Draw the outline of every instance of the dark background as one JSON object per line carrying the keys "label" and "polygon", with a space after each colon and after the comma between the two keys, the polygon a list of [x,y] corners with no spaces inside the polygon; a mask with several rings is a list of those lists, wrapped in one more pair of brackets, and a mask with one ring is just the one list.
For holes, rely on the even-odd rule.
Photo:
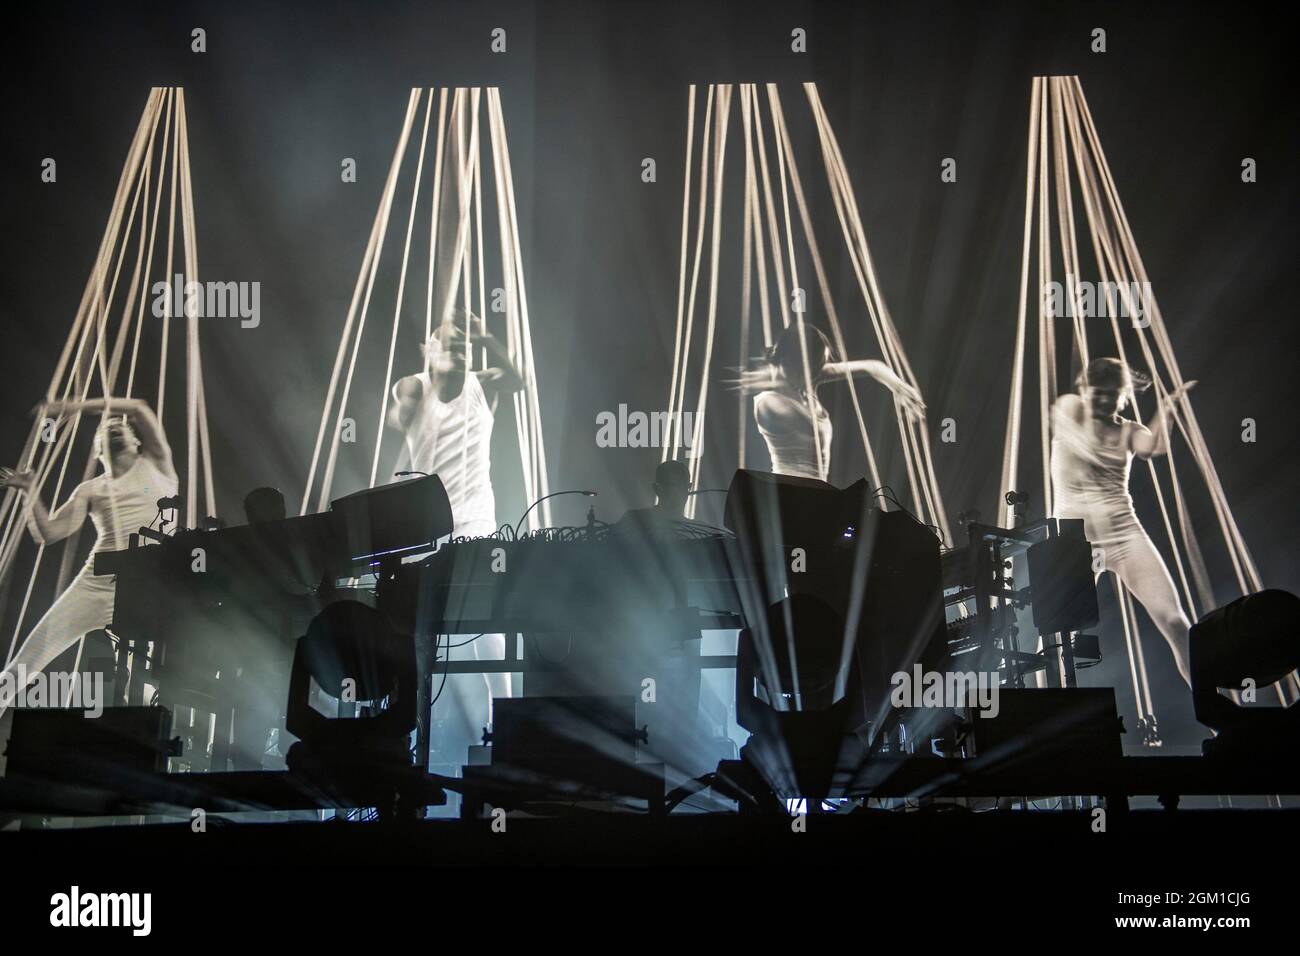
{"label": "dark background", "polygon": [[[1229,498],[1267,584],[1300,591],[1296,538],[1296,326],[1293,304],[1296,128],[1289,38],[1279,6],[1088,3],[181,3],[169,1],[104,4],[46,3],[5,30],[0,314],[4,321],[0,457],[15,457],[79,301],[129,141],[151,85],[186,87],[201,278],[262,282],[261,327],[217,321],[204,325],[206,376],[221,513],[236,522],[243,492],[268,482],[300,496],[332,361],[410,86],[499,85],[510,137],[552,488],[597,488],[599,513],[609,520],[645,500],[657,450],[597,449],[594,417],[599,410],[664,408],[673,359],[687,84],[778,81],[793,127],[830,271],[854,358],[876,355],[810,140],[799,82],[815,79],[845,154],[884,292],[930,408],[930,425],[955,417],[959,441],[935,446],[937,472],[951,516],[972,506],[994,515],[1018,288],[1029,83],[1034,74],[1079,74],[1185,375],[1201,380],[1194,400]],[[513,429],[498,427],[494,463],[500,521],[513,521],[525,505],[514,465]],[[864,471],[844,394],[829,390],[838,429],[832,479],[843,485]],[[734,462],[735,395],[717,399],[718,450],[706,460],[705,485],[724,483]],[[738,310],[739,218],[729,219],[720,310],[724,323]],[[1203,495],[1192,500],[1222,601],[1233,595]],[[869,387],[862,394],[880,455],[891,459],[887,406]],[[1106,627],[1108,662],[1088,679],[1128,684],[1117,635]],[[1168,655],[1151,643],[1147,658],[1157,685],[1175,686]],[[581,521],[585,503],[557,502],[556,521]],[[1135,470],[1134,491],[1150,527],[1145,475]],[[357,158],[358,183],[340,183],[339,161]],[[40,182],[40,161],[58,159],[58,184]],[[1090,53],[1090,30],[1107,29],[1108,53]],[[190,29],[207,29],[207,53],[190,53]],[[508,53],[491,54],[489,32],[507,29]],[[1259,182],[1241,183],[1241,159],[1258,160]],[[807,29],[808,53],[790,52],[792,28]],[[1257,419],[1259,442],[1242,444],[1240,421]],[[958,182],[940,182],[942,158],[958,160]],[[645,156],[658,159],[658,182],[640,181]],[[342,470],[335,491],[356,488],[361,474]],[[400,251],[400,225],[393,226],[387,256]]]}

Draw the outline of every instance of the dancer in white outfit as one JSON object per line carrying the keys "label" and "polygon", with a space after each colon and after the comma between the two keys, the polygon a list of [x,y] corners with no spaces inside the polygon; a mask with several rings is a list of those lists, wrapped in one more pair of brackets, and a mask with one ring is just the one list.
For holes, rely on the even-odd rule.
{"label": "dancer in white outfit", "polygon": [[1160,406],[1150,429],[1121,415],[1134,393],[1135,377],[1119,359],[1101,358],[1091,361],[1078,381],[1079,394],[1065,394],[1053,405],[1050,467],[1053,485],[1055,517],[1083,519],[1087,539],[1101,552],[1104,570],[1112,571],[1145,609],[1171,648],[1180,675],[1190,684],[1188,649],[1189,622],[1183,611],[1170,572],[1136,516],[1128,485],[1132,457],[1148,459],[1168,452],[1168,415],[1173,401],[1195,383],[1190,381],[1171,394]]}
{"label": "dancer in white outfit", "polygon": [[743,370],[739,383],[743,392],[754,394],[754,412],[757,425],[768,449],[773,473],[827,481],[833,432],[830,415],[817,398],[817,388],[825,382],[848,375],[873,377],[903,401],[910,414],[924,409],[919,393],[879,360],[832,361],[833,349],[825,334],[808,323],[789,325],[767,352],[763,368]]}
{"label": "dancer in white outfit", "polygon": [[[439,476],[447,492],[453,514],[454,536],[489,536],[497,530],[494,496],[490,476],[490,448],[496,398],[500,393],[518,391],[524,384],[504,345],[487,331],[480,317],[458,310],[455,316],[438,328],[424,345],[424,371],[401,379],[393,387],[387,424],[405,434],[411,469]],[[488,697],[484,708],[478,701],[465,701],[472,726],[491,724],[491,699],[511,696],[510,674],[485,674]],[[483,634],[473,642],[477,658],[501,659],[505,649],[504,634]],[[488,356],[487,367],[467,374],[468,351],[482,347]]]}
{"label": "dancer in white outfit", "polygon": [[[89,516],[96,530],[96,540],[85,565],[32,630],[6,668],[5,687],[16,687],[19,679],[31,680],[57,657],[89,632],[106,627],[112,620],[116,577],[92,573],[96,554],[127,548],[129,535],[157,519],[159,498],[175,496],[178,484],[171,453],[159,420],[143,400],[109,398],[77,402],[54,402],[37,410],[48,417],[82,411],[113,416],[95,434],[95,452],[105,472],[77,486],[68,500],[50,515],[35,488],[35,473],[0,467],[0,486],[19,489],[28,496],[26,525],[38,544],[51,544],[73,535]],[[0,699],[0,714],[12,702]]]}

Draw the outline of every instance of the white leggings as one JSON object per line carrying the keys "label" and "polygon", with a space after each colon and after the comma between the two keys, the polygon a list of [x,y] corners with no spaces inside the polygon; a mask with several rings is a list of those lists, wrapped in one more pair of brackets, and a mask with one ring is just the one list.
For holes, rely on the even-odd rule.
{"label": "white leggings", "polygon": [[[110,575],[94,575],[84,568],[36,624],[3,672],[9,677],[0,686],[16,686],[18,664],[24,665],[27,681],[31,680],[63,652],[74,645],[87,633],[107,627],[111,622],[114,608],[115,578]],[[13,701],[0,698],[0,716]]]}
{"label": "white leggings", "polygon": [[1190,686],[1189,637],[1190,624],[1181,606],[1174,582],[1164,562],[1147,535],[1144,533],[1130,538],[1117,556],[1106,555],[1105,569],[1114,572],[1122,583],[1143,606],[1170,647],[1178,670],[1184,681]]}

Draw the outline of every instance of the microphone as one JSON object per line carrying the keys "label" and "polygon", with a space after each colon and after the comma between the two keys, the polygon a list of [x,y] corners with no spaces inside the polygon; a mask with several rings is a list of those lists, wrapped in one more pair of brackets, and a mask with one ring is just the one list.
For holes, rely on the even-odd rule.
{"label": "microphone", "polygon": [[515,537],[517,538],[521,527],[527,517],[535,507],[547,499],[564,495],[580,495],[593,498],[598,496],[597,491],[583,490],[564,490],[550,493],[539,498],[530,505],[523,514],[516,525],[514,531]]}
{"label": "microphone", "polygon": [[182,499],[181,495],[177,494],[169,497],[164,497],[157,500],[157,506],[159,511],[172,510],[179,510],[182,503]]}

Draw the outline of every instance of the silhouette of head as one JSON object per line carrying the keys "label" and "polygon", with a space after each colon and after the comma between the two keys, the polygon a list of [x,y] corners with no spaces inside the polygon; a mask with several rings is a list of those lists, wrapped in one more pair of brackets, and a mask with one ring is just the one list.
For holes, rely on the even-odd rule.
{"label": "silhouette of head", "polygon": [[1103,357],[1091,360],[1076,381],[1079,390],[1088,401],[1094,416],[1100,418],[1109,418],[1125,409],[1134,393],[1149,387],[1150,381],[1146,377],[1132,371],[1121,360],[1111,357]]}
{"label": "silhouette of head", "polygon": [[768,362],[778,368],[787,381],[798,384],[804,382],[805,352],[808,372],[815,384],[825,365],[833,359],[834,351],[829,340],[821,330],[807,322],[801,323],[795,322],[786,328],[768,350],[766,356]]}
{"label": "silhouette of head", "polygon": [[260,487],[251,491],[245,496],[243,504],[246,519],[249,524],[257,524],[285,519],[286,515],[286,505],[284,495],[275,487]]}
{"label": "silhouette of head", "polygon": [[656,467],[653,485],[659,507],[677,516],[683,516],[690,488],[690,477],[689,470],[683,462],[676,460],[663,461]]}

